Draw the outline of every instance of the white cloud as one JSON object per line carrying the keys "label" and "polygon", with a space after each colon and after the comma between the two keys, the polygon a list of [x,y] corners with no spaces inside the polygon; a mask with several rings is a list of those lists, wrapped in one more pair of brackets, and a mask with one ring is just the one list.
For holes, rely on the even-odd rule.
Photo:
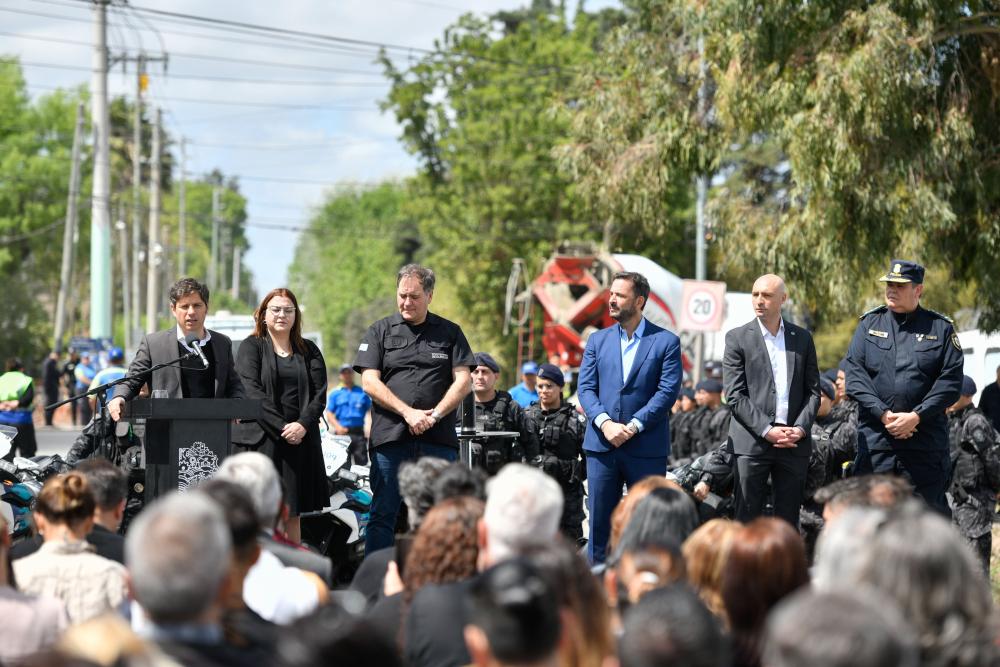
{"label": "white cloud", "polygon": [[[169,110],[165,123],[175,138],[189,138],[187,172],[197,175],[218,168],[229,175],[325,181],[372,181],[411,174],[417,162],[394,140],[401,134],[392,114],[382,114],[377,105],[389,89],[370,49],[362,55],[305,47],[305,38],[278,45],[257,38],[147,15],[147,20],[160,30],[170,61],[165,77],[157,65],[151,65],[151,99]],[[465,11],[482,14],[527,4],[529,0],[299,0],[279,2],[247,2],[243,0],[143,0],[142,7],[417,48],[431,48],[435,39]],[[90,5],[60,0],[9,1],[0,3],[0,30],[6,33],[90,43]],[[288,219],[274,224],[304,225],[312,208],[320,203],[326,187],[304,183],[283,183],[243,179],[240,185],[249,202],[250,219]],[[252,247],[243,260],[254,272],[259,290],[284,283],[297,238],[296,233],[251,227],[248,233]],[[51,63],[90,68],[91,47],[0,34],[0,54],[19,56],[26,63]],[[113,52],[125,48],[158,52],[159,40],[135,14],[121,8],[111,11],[109,41]],[[32,92],[90,82],[88,71],[27,66],[25,70]],[[361,74],[288,69],[268,65],[193,59],[184,53],[355,70]],[[184,75],[270,80],[345,83],[371,82],[380,85],[325,85],[301,86],[188,79]],[[132,70],[123,75],[119,64],[109,76],[109,92],[132,97],[134,85]],[[286,105],[316,105],[315,109],[266,108],[220,104],[224,102]],[[233,38],[246,43],[207,38],[196,35]],[[252,143],[268,147],[257,150],[244,148]]]}

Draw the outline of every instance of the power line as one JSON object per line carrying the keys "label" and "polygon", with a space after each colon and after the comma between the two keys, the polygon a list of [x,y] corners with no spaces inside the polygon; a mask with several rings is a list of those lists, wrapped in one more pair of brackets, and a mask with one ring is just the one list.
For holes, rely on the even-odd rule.
{"label": "power line", "polygon": [[[300,63],[240,58],[170,50],[170,58],[213,61],[237,64],[248,64],[266,67],[293,69],[339,74],[353,74],[367,76],[384,76],[381,72],[357,69],[330,67]],[[26,33],[0,31],[0,35],[22,39],[74,45],[90,48],[92,44],[86,41],[44,36]],[[143,52],[140,50],[126,50],[122,51],[127,55],[135,55]]]}
{"label": "power line", "polygon": [[[294,85],[301,86],[370,87],[374,86],[381,87],[391,84],[386,80],[375,82],[349,82],[314,80],[291,80],[259,79],[239,77],[226,77],[171,73],[163,77],[167,79],[196,80],[242,83],[252,83],[274,85]],[[92,68],[86,66],[55,63],[46,63],[30,61],[19,61],[20,65],[30,67],[92,72]]]}

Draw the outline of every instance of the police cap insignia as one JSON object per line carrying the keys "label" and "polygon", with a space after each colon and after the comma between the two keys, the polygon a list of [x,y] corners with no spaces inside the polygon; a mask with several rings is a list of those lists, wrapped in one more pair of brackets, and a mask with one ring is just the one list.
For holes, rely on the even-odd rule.
{"label": "police cap insignia", "polygon": [[879,279],[882,282],[923,284],[924,272],[924,267],[912,261],[907,260],[893,259],[890,265],[890,269],[884,276]]}

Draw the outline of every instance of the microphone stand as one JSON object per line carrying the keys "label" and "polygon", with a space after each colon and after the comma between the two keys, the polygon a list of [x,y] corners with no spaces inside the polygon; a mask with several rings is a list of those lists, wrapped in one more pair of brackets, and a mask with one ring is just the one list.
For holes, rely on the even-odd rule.
{"label": "microphone stand", "polygon": [[[97,403],[95,415],[97,437],[103,449],[108,450],[105,413],[107,407],[106,402],[108,390],[116,386],[137,378],[146,378],[150,376],[157,370],[180,363],[185,360],[199,357],[198,352],[187,352],[174,360],[158,364],[147,369],[130,374],[126,373],[123,377],[91,388],[84,392],[44,407],[43,410],[54,410],[62,405],[85,399],[92,395],[97,397]],[[112,460],[106,453],[105,458]]]}

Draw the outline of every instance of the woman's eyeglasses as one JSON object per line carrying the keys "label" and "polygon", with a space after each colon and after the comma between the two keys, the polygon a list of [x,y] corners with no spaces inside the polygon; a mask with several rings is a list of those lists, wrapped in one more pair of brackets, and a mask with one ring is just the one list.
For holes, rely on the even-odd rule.
{"label": "woman's eyeglasses", "polygon": [[287,316],[295,314],[296,310],[294,307],[284,307],[270,306],[266,309],[269,313],[275,316],[283,314]]}

